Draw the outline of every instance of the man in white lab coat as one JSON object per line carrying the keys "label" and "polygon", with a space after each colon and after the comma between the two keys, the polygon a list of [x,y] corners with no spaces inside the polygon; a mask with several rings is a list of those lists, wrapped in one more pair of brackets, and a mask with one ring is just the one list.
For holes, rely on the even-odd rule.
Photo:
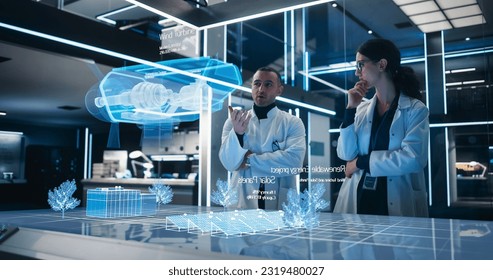
{"label": "man in white lab coat", "polygon": [[238,208],[248,208],[281,209],[284,201],[287,205],[286,197],[288,190],[296,187],[296,175],[303,171],[303,162],[306,150],[305,128],[301,119],[277,108],[275,102],[276,97],[282,94],[283,88],[279,73],[272,68],[264,67],[257,70],[253,78],[252,89],[253,108],[247,111],[243,110],[234,110],[230,107],[230,117],[224,124],[222,136],[222,143],[219,153],[220,160],[225,168],[232,172],[231,187],[237,188],[239,196]]}

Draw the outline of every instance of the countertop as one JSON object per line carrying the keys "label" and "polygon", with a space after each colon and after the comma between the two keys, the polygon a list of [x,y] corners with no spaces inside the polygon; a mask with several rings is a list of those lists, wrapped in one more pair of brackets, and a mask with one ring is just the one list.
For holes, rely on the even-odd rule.
{"label": "countertop", "polygon": [[[0,252],[23,254],[33,258],[56,259],[203,259],[242,259],[246,258],[279,260],[284,259],[315,260],[350,259],[450,260],[457,259],[493,259],[493,222],[485,221],[446,219],[321,213],[319,226],[311,230],[285,227],[273,230],[261,230],[234,236],[223,236],[207,232],[198,231],[197,228],[181,229],[173,228],[169,217],[203,214],[211,215],[225,210],[221,208],[175,205],[162,205],[155,216],[114,219],[103,219],[86,217],[84,208],[77,208],[66,212],[63,220],[60,212],[55,212],[50,209],[0,212],[0,224],[19,227],[19,231],[0,244]],[[100,250],[101,246],[106,246],[107,250]]]}

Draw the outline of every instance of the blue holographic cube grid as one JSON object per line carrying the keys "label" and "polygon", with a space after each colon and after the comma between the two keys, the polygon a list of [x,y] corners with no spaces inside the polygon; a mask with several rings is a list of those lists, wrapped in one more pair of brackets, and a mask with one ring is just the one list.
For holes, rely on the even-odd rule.
{"label": "blue holographic cube grid", "polygon": [[155,194],[141,194],[139,190],[125,189],[117,187],[113,188],[102,188],[92,189],[87,191],[87,197],[86,216],[104,218],[132,217],[135,216],[150,216],[156,214],[156,198]]}

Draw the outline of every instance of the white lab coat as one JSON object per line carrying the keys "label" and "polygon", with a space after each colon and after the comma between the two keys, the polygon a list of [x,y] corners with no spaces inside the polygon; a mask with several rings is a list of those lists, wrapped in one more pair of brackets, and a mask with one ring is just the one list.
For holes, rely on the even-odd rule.
{"label": "white lab coat", "polygon": [[[428,217],[427,197],[424,173],[424,168],[427,164],[429,131],[428,108],[420,101],[401,94],[399,98],[398,105],[389,132],[389,150],[375,151],[371,152],[369,164],[371,176],[387,176],[387,190],[389,215]],[[372,123],[375,105],[377,101],[376,95],[371,100],[364,102],[357,107],[354,123],[345,128],[341,128],[337,149],[337,154],[342,160],[349,161],[360,155],[368,155]],[[357,213],[357,188],[364,171],[360,170],[353,174],[351,178],[346,178],[342,185],[335,205],[334,212],[345,213]]]}
{"label": "white lab coat", "polygon": [[[306,151],[305,128],[301,119],[275,107],[268,112],[266,119],[259,120],[252,108],[251,112],[252,116],[247,129],[243,137],[243,148],[240,144],[230,119],[225,122],[222,135],[222,143],[219,153],[219,157],[223,165],[227,170],[232,172],[231,186],[238,189],[239,201],[237,208],[258,208],[258,201],[255,197],[261,181],[265,182],[265,188],[268,199],[265,204],[265,209],[282,209],[282,203],[286,201],[287,190],[296,187],[296,174],[300,173]],[[238,170],[248,149],[254,153],[250,157],[250,168]]]}

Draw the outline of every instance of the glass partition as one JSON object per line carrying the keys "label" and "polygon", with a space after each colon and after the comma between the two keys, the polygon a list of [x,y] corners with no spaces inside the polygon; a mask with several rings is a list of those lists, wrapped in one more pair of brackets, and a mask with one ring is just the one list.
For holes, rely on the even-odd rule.
{"label": "glass partition", "polygon": [[[371,4],[363,5],[361,0],[340,0],[284,12],[227,25],[223,36],[227,62],[238,66],[245,86],[250,87],[252,77],[256,69],[263,66],[270,66],[281,72],[285,88],[277,106],[300,117],[306,128],[308,149],[304,164],[305,171],[300,174],[299,189],[309,188],[312,183],[323,180],[333,207],[344,177],[339,167],[346,165],[336,154],[337,140],[346,105],[346,92],[359,80],[355,73],[355,52],[359,45],[371,38],[384,38],[392,40],[402,52],[402,63],[413,68],[419,79],[424,102],[430,109],[430,155],[425,170],[429,204],[432,216],[471,218],[492,218],[489,212],[493,207],[493,141],[492,137],[493,105],[492,91],[493,71],[493,40],[490,23],[429,33],[422,33],[392,0],[371,1]],[[41,0],[36,2],[103,22],[116,30],[122,26],[107,21],[108,17],[101,14],[92,14],[81,7],[84,1]],[[87,89],[97,81],[97,75],[111,70],[104,66],[84,62],[80,74],[70,76],[77,77],[77,82],[70,82],[71,90],[75,91],[75,85],[87,82]],[[236,91],[231,94],[230,105],[249,109],[252,105],[250,92]],[[100,3],[112,11],[123,9],[131,14],[141,9],[123,1],[113,1],[105,0]],[[141,25],[135,30],[129,27],[135,23],[130,16],[124,22],[130,31],[140,31],[147,25]],[[491,1],[478,0],[488,21],[492,13],[484,7]],[[156,15],[147,11],[152,16],[152,27],[161,28]],[[440,50],[433,52],[428,51],[436,43]],[[55,65],[56,56],[49,56],[50,64]],[[213,145],[219,145],[219,139],[213,139]],[[56,92],[47,87],[45,93]],[[34,75],[27,75],[33,84]],[[469,216],[462,215],[467,207]],[[47,84],[59,84],[55,80]],[[373,97],[371,91],[367,97]],[[75,66],[66,68],[74,70]]]}
{"label": "glass partition", "polygon": [[[305,107],[295,106],[282,103],[286,110],[299,108],[307,130],[308,149],[305,163],[307,167],[321,166],[336,167],[346,164],[336,156],[337,141],[346,103],[346,90],[350,89],[359,78],[355,75],[354,63],[356,50],[360,44],[371,38],[384,38],[392,40],[401,51],[402,63],[413,68],[418,77],[425,104],[435,106],[430,112],[430,154],[425,173],[431,215],[453,217],[480,218],[485,217],[475,211],[468,217],[458,213],[464,206],[475,208],[493,208],[493,188],[491,167],[493,167],[493,142],[490,131],[493,111],[491,94],[493,42],[482,25],[454,29],[427,34],[420,32],[392,1],[384,2],[385,9],[362,9],[355,0],[344,0],[253,20],[228,26],[228,61],[235,63],[243,70],[244,81],[248,81],[257,67],[268,65],[277,68],[283,75],[289,98],[307,103],[312,101],[319,106],[334,111],[333,115],[322,114]],[[333,208],[345,173],[332,171],[324,175],[307,172],[300,188],[309,187],[311,182],[325,176]],[[427,51],[437,34],[443,44],[441,52],[437,54]],[[368,13],[374,18],[387,18],[395,25],[371,26]],[[435,65],[437,55],[443,58],[443,67]],[[320,158],[320,147],[329,149]],[[477,34],[472,38],[460,37],[464,34]],[[436,82],[443,85],[442,89],[436,90]],[[371,91],[367,98],[373,97]],[[439,74],[435,69],[441,69]]]}
{"label": "glass partition", "polygon": [[[475,37],[460,37],[454,29],[450,31],[444,31],[446,97],[447,113],[447,129],[449,134],[450,144],[449,153],[450,157],[449,164],[455,168],[450,173],[450,199],[452,207],[493,208],[493,202],[493,149],[492,129],[491,122],[493,118],[493,101],[491,89],[493,63],[493,38],[485,36]],[[480,31],[484,27],[480,25],[475,28]]]}

